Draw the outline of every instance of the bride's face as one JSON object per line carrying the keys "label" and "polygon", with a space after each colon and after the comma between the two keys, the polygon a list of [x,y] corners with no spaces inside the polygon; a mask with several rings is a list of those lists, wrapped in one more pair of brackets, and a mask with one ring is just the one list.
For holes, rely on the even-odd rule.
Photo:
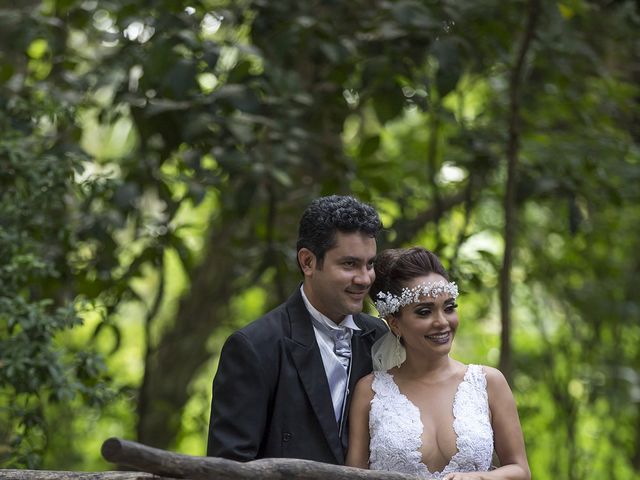
{"label": "bride's face", "polygon": [[[457,312],[457,305],[455,299],[448,292],[435,296],[422,296],[418,302],[407,305],[401,308],[399,315],[391,318],[390,325],[395,334],[401,334],[406,350],[431,351],[446,353],[450,351],[452,342],[459,323]],[[435,273],[413,279],[406,287],[412,288],[424,284],[431,284],[439,282],[448,282],[445,278]]]}

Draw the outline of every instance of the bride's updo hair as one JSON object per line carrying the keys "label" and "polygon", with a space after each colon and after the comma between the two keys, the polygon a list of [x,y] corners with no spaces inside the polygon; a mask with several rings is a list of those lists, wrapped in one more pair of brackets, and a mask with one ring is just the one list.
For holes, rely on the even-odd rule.
{"label": "bride's updo hair", "polygon": [[377,255],[374,266],[376,278],[369,292],[371,298],[375,303],[378,292],[390,293],[400,298],[402,290],[412,279],[434,273],[439,274],[449,282],[448,274],[437,256],[432,252],[422,247],[412,247],[410,248],[388,249],[384,250]]}

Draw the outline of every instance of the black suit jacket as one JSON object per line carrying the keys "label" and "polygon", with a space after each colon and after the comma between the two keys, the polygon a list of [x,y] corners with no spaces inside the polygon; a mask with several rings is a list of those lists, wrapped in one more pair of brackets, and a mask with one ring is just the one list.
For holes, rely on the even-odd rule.
{"label": "black suit jacket", "polygon": [[[332,404],[329,387],[310,317],[298,289],[285,303],[230,336],[222,349],[218,369],[214,379],[207,455],[243,461],[273,457],[309,459],[334,464],[344,464],[347,443],[347,427],[340,438]],[[352,335],[352,361],[349,392],[353,391],[356,381],[372,371],[371,346],[388,329],[380,319],[359,313],[353,317],[360,329]],[[347,413],[351,397],[350,393],[347,400]]]}

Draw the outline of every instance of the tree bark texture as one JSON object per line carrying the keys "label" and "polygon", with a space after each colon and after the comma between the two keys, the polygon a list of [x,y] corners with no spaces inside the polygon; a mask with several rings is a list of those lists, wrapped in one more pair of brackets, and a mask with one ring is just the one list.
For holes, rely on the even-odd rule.
{"label": "tree bark texture", "polygon": [[0,469],[0,478],[3,480],[163,480],[169,477],[160,477],[151,473],[141,472],[108,471],[104,472],[86,472],[64,471],[26,470]]}
{"label": "tree bark texture", "polygon": [[526,28],[517,55],[516,61],[510,77],[509,92],[509,129],[507,149],[507,172],[506,189],[503,203],[505,216],[504,231],[504,247],[503,262],[500,274],[501,341],[499,367],[509,382],[511,382],[513,367],[512,362],[511,339],[511,273],[517,226],[517,216],[516,195],[521,128],[520,104],[525,60],[533,40],[540,11],[540,0],[530,0]]}
{"label": "tree bark texture", "polygon": [[167,477],[182,478],[193,480],[253,480],[257,479],[270,480],[324,480],[328,478],[335,480],[412,480],[416,477],[393,472],[368,470],[322,463],[310,460],[275,458],[254,460],[246,463],[214,457],[197,457],[165,451],[137,443],[116,438],[110,438],[103,443],[102,450],[103,457],[110,462]]}

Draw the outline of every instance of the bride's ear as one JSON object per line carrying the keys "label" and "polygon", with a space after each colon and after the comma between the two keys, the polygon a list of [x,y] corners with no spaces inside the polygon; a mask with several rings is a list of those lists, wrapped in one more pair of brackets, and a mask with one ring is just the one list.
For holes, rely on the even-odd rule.
{"label": "bride's ear", "polygon": [[398,319],[395,315],[391,314],[390,313],[386,319],[386,320],[390,328],[390,329],[395,336],[397,336],[401,335]]}

